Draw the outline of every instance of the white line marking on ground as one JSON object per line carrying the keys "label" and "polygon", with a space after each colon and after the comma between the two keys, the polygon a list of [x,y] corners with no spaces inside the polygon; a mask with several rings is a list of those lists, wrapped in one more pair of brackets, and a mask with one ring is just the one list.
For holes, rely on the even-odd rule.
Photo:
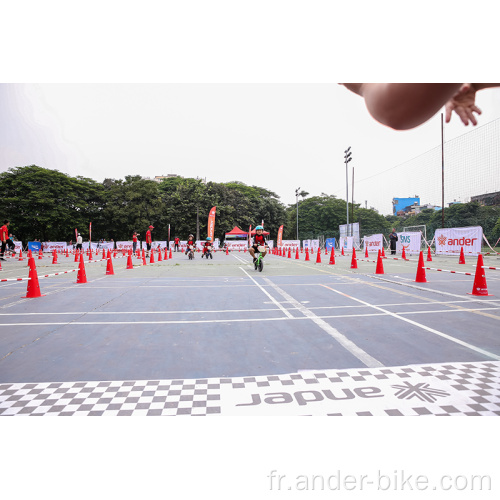
{"label": "white line marking on ground", "polygon": [[77,312],[44,312],[22,313],[0,313],[0,316],[26,316],[49,315],[80,315],[84,314],[91,315],[111,315],[115,314],[122,315],[130,314],[134,315],[149,314],[185,314],[228,313],[254,312],[269,311],[276,311],[276,308],[268,308],[264,309],[259,309],[213,310],[190,310],[168,311],[103,311]]}
{"label": "white line marking on ground", "polygon": [[293,318],[293,317],[286,308],[285,308],[260,285],[246,270],[241,267],[239,268],[252,280],[255,285],[259,287],[264,294],[266,294],[273,303],[289,318]]}
{"label": "white line marking on ground", "polygon": [[274,288],[276,292],[286,299],[289,302],[306,317],[311,320],[328,334],[353,355],[361,361],[368,367],[380,367],[384,366],[380,361],[371,356],[329,324],[315,314],[310,310],[279,287],[266,277],[264,281]]}
{"label": "white line marking on ground", "polygon": [[451,336],[439,331],[421,324],[392,312],[364,301],[348,295],[325,285],[321,285],[336,293],[368,306],[385,313],[397,319],[404,321],[417,327],[425,330],[472,350],[482,354],[493,359],[500,360],[500,356],[497,355]]}
{"label": "white line marking on ground", "polygon": [[244,264],[249,266],[249,265],[248,261],[244,259],[239,256],[233,254],[232,256],[240,262]]}

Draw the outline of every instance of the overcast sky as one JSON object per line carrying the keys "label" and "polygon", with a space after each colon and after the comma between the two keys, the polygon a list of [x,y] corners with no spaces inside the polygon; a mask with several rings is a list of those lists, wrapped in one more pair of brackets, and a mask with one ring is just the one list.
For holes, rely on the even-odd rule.
{"label": "overcast sky", "polygon": [[[312,195],[326,193],[345,198],[346,174],[342,156],[350,145],[353,159],[349,166],[355,169],[357,182],[416,157],[441,144],[440,114],[412,131],[394,131],[375,122],[366,111],[362,99],[335,83],[364,76],[367,81],[423,81],[456,81],[458,77],[449,47],[444,61],[435,62],[425,59],[426,73],[417,72],[422,62],[417,59],[406,65],[416,49],[401,50],[397,42],[384,54],[391,61],[401,61],[401,67],[389,65],[390,70],[376,61],[377,44],[360,45],[354,32],[340,30],[333,11],[326,11],[336,23],[333,37],[327,19],[316,10],[279,10],[278,3],[266,4],[266,17],[244,10],[246,22],[226,23],[217,15],[204,22],[214,12],[196,1],[197,11],[167,3],[169,16],[147,18],[153,27],[141,25],[142,14],[126,3],[119,12],[104,7],[97,20],[88,9],[78,13],[77,25],[65,2],[56,2],[59,14],[67,17],[62,37],[53,32],[62,25],[52,18],[45,19],[43,27],[37,21],[46,12],[35,1],[22,21],[33,34],[33,42],[20,42],[8,53],[4,83],[0,85],[0,171],[17,166],[34,164],[73,175],[81,175],[100,181],[106,178],[122,179],[127,175],[148,176],[175,174],[218,182],[238,181],[271,189],[287,204],[295,202],[295,191],[298,187]],[[480,126],[500,117],[500,89],[479,92],[477,102],[483,113],[479,118]],[[372,205],[384,214],[390,212],[392,196],[410,196],[414,193],[388,191],[386,204],[371,199],[369,183],[361,183],[354,202]],[[456,117],[445,128],[445,140],[470,132]],[[109,37],[105,19],[112,19],[127,58],[117,51],[117,39]],[[226,2],[214,2],[225,7],[225,14],[241,21],[240,12]],[[440,26],[439,19],[428,19],[426,39],[433,41],[430,28]],[[391,28],[401,35],[407,28],[396,22]],[[159,50],[155,35],[160,29],[163,42]],[[369,3],[361,2],[369,13],[375,8]],[[370,189],[381,190],[375,179]],[[377,33],[381,46],[388,41]],[[109,83],[116,81],[136,81],[142,83]],[[138,29],[129,34],[130,22]],[[108,83],[72,83],[97,81]],[[355,62],[361,57],[365,65]]]}
{"label": "overcast sky", "polygon": [[[278,194],[284,203],[295,202],[295,189],[299,187],[314,196],[325,192],[345,199],[345,181],[344,150],[350,145],[353,159],[349,166],[349,184],[353,165],[357,181],[414,158],[441,143],[440,115],[412,131],[394,131],[375,122],[366,111],[362,99],[335,84],[7,84],[0,87],[1,110],[0,169],[33,164],[58,170],[73,176],[80,175],[101,181],[105,178],[123,179],[127,175],[140,175],[152,178],[156,175],[178,174],[187,177],[198,177],[217,182],[238,181],[267,188]],[[500,89],[478,93],[478,105],[485,111],[480,117],[481,125],[500,116]],[[468,132],[472,127],[464,127],[456,116],[445,128],[445,137],[449,139]],[[354,201],[370,203],[370,193],[364,190]],[[410,196],[415,193],[389,193],[388,200],[395,196]]]}

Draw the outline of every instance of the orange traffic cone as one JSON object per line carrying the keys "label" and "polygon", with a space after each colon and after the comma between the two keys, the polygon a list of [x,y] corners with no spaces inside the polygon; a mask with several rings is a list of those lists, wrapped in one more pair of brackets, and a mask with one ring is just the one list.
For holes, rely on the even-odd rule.
{"label": "orange traffic cone", "polygon": [[328,251],[326,245],[325,246],[325,255],[328,255]]}
{"label": "orange traffic cone", "polygon": [[403,245],[402,254],[402,258],[403,260],[407,260],[406,257],[405,251],[405,247]]}
{"label": "orange traffic cone", "polygon": [[342,247],[341,251],[341,255],[344,256],[345,255],[344,251],[344,247]]}
{"label": "orange traffic cone", "polygon": [[57,260],[57,253],[54,249],[53,253],[53,257],[52,264],[56,264],[58,263]]}
{"label": "orange traffic cone", "polygon": [[305,261],[310,261],[309,250],[310,249],[306,248],[305,253]]}
{"label": "orange traffic cone", "polygon": [[475,276],[473,286],[472,293],[471,291],[470,295],[486,296],[490,296],[492,294],[488,294],[486,279],[484,268],[483,258],[482,254],[479,254],[477,264]]}
{"label": "orange traffic cone", "polygon": [[0,271],[2,271],[2,267],[1,262],[0,260]]}
{"label": "orange traffic cone", "polygon": [[158,262],[162,261],[163,260],[162,257],[161,249],[159,247],[158,252]]}
{"label": "orange traffic cone", "polygon": [[295,258],[296,260],[299,259],[299,251],[297,247],[296,252]]}
{"label": "orange traffic cone", "polygon": [[386,258],[385,253],[385,251],[383,245],[382,246],[381,253],[381,257],[384,258]]}
{"label": "orange traffic cone", "polygon": [[66,250],[66,257],[69,257],[69,251],[67,247]]}
{"label": "orange traffic cone", "polygon": [[42,295],[40,291],[39,283],[38,278],[35,261],[33,257],[29,260],[28,264],[30,268],[29,273],[29,278],[27,288],[27,294],[22,298],[32,298],[41,297]]}
{"label": "orange traffic cone", "polygon": [[421,250],[419,257],[418,267],[417,270],[416,279],[415,281],[419,283],[427,283],[425,270],[424,266],[423,253]]}
{"label": "orange traffic cone", "polygon": [[80,252],[81,251],[77,250],[75,252],[75,257],[74,262],[79,262],[79,258]]}
{"label": "orange traffic cone", "polygon": [[168,260],[168,249],[166,248],[165,247],[164,260]]}
{"label": "orange traffic cone", "polygon": [[23,261],[24,260],[23,257],[22,253],[22,249],[20,249],[19,257],[19,261]]}
{"label": "orange traffic cone", "polygon": [[83,256],[83,254],[80,254],[80,258],[79,269],[76,283],[87,283],[87,281],[84,263]]}
{"label": "orange traffic cone", "polygon": [[92,249],[90,249],[89,254],[89,261],[92,261],[93,259]]}
{"label": "orange traffic cone", "polygon": [[38,258],[39,260],[43,258],[43,253],[41,248],[39,251]]}
{"label": "orange traffic cone", "polygon": [[291,258],[291,247],[289,247],[288,254],[288,258]]}
{"label": "orange traffic cone", "polygon": [[170,248],[169,254],[169,258],[172,259],[172,251]]}
{"label": "orange traffic cone", "polygon": [[225,254],[228,255],[229,254],[229,250],[227,246],[226,245],[226,250]]}
{"label": "orange traffic cone", "polygon": [[133,269],[132,254],[132,253],[130,250],[128,256],[127,261],[127,265],[126,269]]}
{"label": "orange traffic cone", "polygon": [[331,251],[329,264],[334,265],[335,265],[335,259],[334,248],[333,246]]}
{"label": "orange traffic cone", "polygon": [[377,262],[375,275],[376,274],[384,274],[383,262],[382,259],[381,255],[381,251],[379,249],[378,254]]}
{"label": "orange traffic cone", "polygon": [[357,261],[355,249],[353,245],[353,252],[351,262],[351,269],[356,269],[358,268],[357,263]]}
{"label": "orange traffic cone", "polygon": [[107,260],[107,264],[106,275],[114,275],[114,271],[113,267],[111,254],[109,250],[108,249]]}
{"label": "orange traffic cone", "polygon": [[316,263],[321,263],[321,255],[320,248],[318,248],[317,255]]}
{"label": "orange traffic cone", "polygon": [[147,265],[146,257],[144,252],[143,250],[142,259],[142,265]]}
{"label": "orange traffic cone", "polygon": [[155,263],[154,255],[154,251],[155,250],[151,249],[150,262],[150,264]]}
{"label": "orange traffic cone", "polygon": [[368,248],[369,247],[365,246],[365,258],[368,258],[369,257],[368,252]]}
{"label": "orange traffic cone", "polygon": [[430,246],[428,248],[427,261],[432,261],[431,249]]}
{"label": "orange traffic cone", "polygon": [[461,247],[460,257],[459,258],[459,262],[457,263],[461,264],[465,264],[466,263],[465,260],[464,251],[463,247]]}
{"label": "orange traffic cone", "polygon": [[105,249],[103,249],[102,258],[103,260],[106,259]]}

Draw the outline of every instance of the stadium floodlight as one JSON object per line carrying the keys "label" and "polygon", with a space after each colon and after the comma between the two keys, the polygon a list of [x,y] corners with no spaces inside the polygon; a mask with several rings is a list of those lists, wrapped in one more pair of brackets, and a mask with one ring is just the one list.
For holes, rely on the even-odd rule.
{"label": "stadium floodlight", "polygon": [[295,192],[296,196],[296,214],[297,222],[296,220],[297,228],[297,232],[296,239],[299,240],[298,219],[298,199],[300,188],[301,187],[297,188]]}
{"label": "stadium floodlight", "polygon": [[347,222],[346,233],[348,237],[349,235],[349,214],[348,193],[348,164],[352,159],[351,153],[350,151],[351,147],[349,147],[344,151],[345,155],[344,157],[344,161],[346,168],[346,216]]}

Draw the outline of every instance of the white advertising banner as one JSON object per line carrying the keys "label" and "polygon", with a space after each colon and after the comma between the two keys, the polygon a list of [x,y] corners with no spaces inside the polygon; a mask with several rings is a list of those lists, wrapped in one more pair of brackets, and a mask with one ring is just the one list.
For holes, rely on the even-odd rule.
{"label": "white advertising banner", "polygon": [[152,248],[155,250],[159,249],[158,248],[162,249],[162,250],[166,248],[167,244],[167,242],[165,241],[153,241],[152,244]]}
{"label": "white advertising banner", "polygon": [[56,252],[62,251],[66,251],[67,247],[67,243],[65,242],[43,242],[43,251],[46,252],[52,252],[56,249]]}
{"label": "white advertising banner", "polygon": [[482,227],[478,226],[474,227],[436,229],[435,234],[435,240],[436,254],[460,254],[462,246],[464,250],[464,254],[473,255],[478,255],[481,251],[481,246],[483,235]]}
{"label": "white advertising banner", "polygon": [[300,240],[282,240],[282,251],[284,248],[287,252],[289,248],[293,251],[296,251],[298,248],[300,252]]}
{"label": "white advertising banner", "polygon": [[368,249],[368,253],[373,252],[378,254],[378,250],[382,251],[383,245],[383,235],[381,234],[376,234],[374,235],[368,236],[364,236],[364,250]]}
{"label": "white advertising banner", "polygon": [[114,250],[114,242],[100,242],[96,245],[98,245],[97,249],[101,250],[105,249],[106,250]]}
{"label": "white advertising banner", "polygon": [[235,241],[227,240],[225,241],[227,248],[231,251],[242,251],[242,253],[245,249],[248,250],[248,245],[247,241]]}
{"label": "white advertising banner", "polygon": [[[82,244],[82,249],[85,251],[89,250],[89,244],[88,240],[86,243],[85,240]],[[97,251],[97,246],[98,244],[93,242],[91,247],[93,251]],[[76,245],[75,243],[75,247],[76,249]],[[46,251],[45,249],[44,247],[44,251]]]}
{"label": "white advertising banner", "polygon": [[20,241],[13,241],[13,242],[15,246],[15,252],[17,253],[21,251],[22,249],[22,242]]}
{"label": "white advertising banner", "polygon": [[422,232],[403,232],[398,234],[398,240],[396,243],[396,251],[402,254],[403,248],[405,249],[405,255],[419,254],[421,249],[421,244]]}
{"label": "white advertising banner", "polygon": [[342,237],[342,235],[339,239],[339,247],[340,249],[344,248],[344,251],[352,251],[353,247],[354,238],[352,236],[348,237]]}
{"label": "white advertising banner", "polygon": [[356,223],[349,224],[349,228],[347,224],[341,225],[339,225],[339,229],[340,237],[348,237],[348,235],[351,235],[354,239],[354,241],[357,247],[359,247],[360,241],[360,228],[359,223],[360,222]]}
{"label": "white advertising banner", "polygon": [[[200,241],[196,241],[196,249],[202,251],[204,246],[206,242],[206,240],[198,240]],[[218,250],[219,248],[219,243],[220,243],[218,238],[216,238],[212,244],[212,247],[214,250]]]}
{"label": "white advertising banner", "polygon": [[[131,241],[117,241],[116,244],[116,248],[118,251],[127,250],[125,251],[132,250],[133,250],[133,242]],[[140,248],[140,242],[137,242],[136,250]]]}
{"label": "white advertising banner", "polygon": [[309,249],[309,251],[317,252],[317,250],[319,247],[319,239],[312,240],[310,239],[308,240],[304,240],[302,241],[303,249]]}

